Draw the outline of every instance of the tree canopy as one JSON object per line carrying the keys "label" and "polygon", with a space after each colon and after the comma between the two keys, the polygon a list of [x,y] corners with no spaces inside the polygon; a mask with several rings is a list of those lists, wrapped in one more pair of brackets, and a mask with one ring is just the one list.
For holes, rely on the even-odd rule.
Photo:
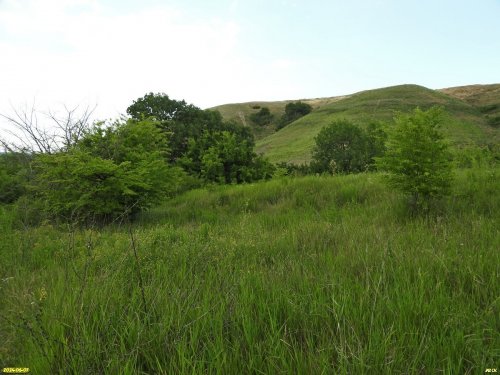
{"label": "tree canopy", "polygon": [[170,162],[180,166],[191,175],[208,182],[235,183],[247,182],[269,177],[267,170],[271,170],[272,166],[254,153],[253,149],[255,144],[253,136],[249,128],[230,122],[223,121],[222,117],[218,111],[203,110],[184,101],[171,100],[166,94],[156,94],[150,93],[136,100],[126,111],[135,119],[151,117],[159,121],[159,127],[168,135],[170,151]]}
{"label": "tree canopy", "polygon": [[316,144],[313,150],[311,166],[314,171],[322,173],[348,173],[359,172],[365,170],[368,161],[367,148],[367,138],[365,133],[358,127],[346,120],[338,120],[323,128],[318,134],[315,139]]}

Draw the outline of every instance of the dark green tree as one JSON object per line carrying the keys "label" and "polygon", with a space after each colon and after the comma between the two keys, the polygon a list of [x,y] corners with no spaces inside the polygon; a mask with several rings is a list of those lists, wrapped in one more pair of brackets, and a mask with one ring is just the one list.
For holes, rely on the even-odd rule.
{"label": "dark green tree", "polygon": [[249,128],[230,122],[223,121],[222,117],[218,111],[203,110],[182,101],[171,100],[166,94],[154,94],[150,93],[137,100],[126,111],[134,118],[144,118],[151,117],[159,121],[159,126],[168,136],[171,151],[169,160],[173,164],[180,166],[191,175],[209,182],[234,183],[247,182],[267,177],[267,174],[263,171],[272,166],[256,155],[253,151],[255,145],[253,136]]}
{"label": "dark green tree", "polygon": [[138,99],[127,109],[127,113],[136,120],[151,117],[157,120],[161,128],[168,134],[170,153],[170,161],[174,162],[186,154],[189,144],[189,138],[199,139],[205,132],[224,131],[236,132],[241,136],[246,138],[253,143],[253,137],[250,130],[232,123],[227,123],[223,121],[221,114],[217,111],[203,110],[191,104],[187,104],[184,100],[180,101],[171,99],[165,94],[156,94],[150,93]]}
{"label": "dark green tree", "polygon": [[256,113],[254,113],[249,116],[250,120],[256,124],[260,126],[264,126],[270,124],[272,121],[274,117],[273,115],[267,107],[263,107]]}
{"label": "dark green tree", "polygon": [[388,184],[411,196],[414,206],[418,208],[429,208],[429,203],[435,198],[441,197],[449,193],[452,176],[452,168],[451,155],[440,128],[444,121],[444,113],[440,108],[434,107],[424,112],[417,107],[411,114],[398,114],[395,118],[395,127],[389,134],[386,154],[376,160],[379,168],[386,171]]}
{"label": "dark green tree", "polygon": [[281,118],[277,128],[279,129],[300,118],[308,114],[312,111],[312,107],[309,104],[298,101],[289,103],[285,106],[285,112]]}
{"label": "dark green tree", "polygon": [[368,147],[368,138],[363,130],[346,120],[339,120],[323,128],[318,134],[315,139],[316,144],[313,151],[311,166],[312,170],[319,173],[351,173],[365,171],[369,162]]}
{"label": "dark green tree", "polygon": [[127,109],[127,113],[133,118],[139,120],[145,118],[151,117],[159,121],[178,120],[183,121],[189,119],[196,115],[199,109],[192,105],[187,104],[184,100],[178,101],[170,98],[164,93],[149,93],[136,100]]}
{"label": "dark green tree", "polygon": [[127,112],[133,119],[140,120],[146,118],[152,118],[158,121],[158,125],[168,136],[170,152],[170,161],[174,162],[179,158],[186,153],[188,145],[188,139],[200,137],[204,130],[221,130],[222,124],[222,116],[217,111],[204,111],[197,107],[191,104],[187,104],[184,100],[179,101],[171,99],[165,94],[156,94],[150,93],[136,100],[132,105],[127,108]]}

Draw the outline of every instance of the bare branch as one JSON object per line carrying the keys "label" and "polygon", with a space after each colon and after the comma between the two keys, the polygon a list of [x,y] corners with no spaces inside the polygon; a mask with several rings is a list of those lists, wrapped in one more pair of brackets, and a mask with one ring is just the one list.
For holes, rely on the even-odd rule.
{"label": "bare branch", "polygon": [[57,113],[50,111],[43,113],[48,120],[43,126],[39,124],[39,114],[43,112],[36,111],[34,102],[28,110],[28,105],[21,109],[12,108],[12,115],[0,114],[0,116],[6,119],[18,132],[6,131],[16,140],[15,143],[9,144],[3,139],[0,143],[7,149],[31,153],[44,153],[49,154],[60,151],[69,149],[75,145],[84,135],[90,125],[90,120],[96,106],[92,108],[86,107],[78,114],[79,106],[72,108],[64,106],[65,112],[61,117]]}

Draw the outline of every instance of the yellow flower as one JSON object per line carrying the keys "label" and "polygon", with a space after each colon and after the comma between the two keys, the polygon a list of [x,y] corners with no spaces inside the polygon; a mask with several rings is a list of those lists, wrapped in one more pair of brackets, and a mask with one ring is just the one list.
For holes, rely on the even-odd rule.
{"label": "yellow flower", "polygon": [[41,302],[47,298],[47,292],[45,288],[43,287],[42,287],[39,292],[39,301]]}

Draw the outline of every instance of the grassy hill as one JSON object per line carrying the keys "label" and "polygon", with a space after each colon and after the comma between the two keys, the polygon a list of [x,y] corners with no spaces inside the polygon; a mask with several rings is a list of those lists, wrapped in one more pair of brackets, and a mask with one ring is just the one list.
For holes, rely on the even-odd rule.
{"label": "grassy hill", "polygon": [[480,112],[483,113],[487,120],[489,125],[496,127],[500,127],[500,84],[493,84],[489,85],[473,85],[448,88],[439,90],[440,91],[451,96],[455,97],[468,103],[479,109]]}
{"label": "grassy hill", "polygon": [[500,305],[499,180],[498,170],[469,170],[458,172],[451,197],[435,217],[409,217],[404,210],[404,198],[384,186],[377,174],[326,177],[284,178],[245,186],[221,186],[191,191],[141,215],[132,228],[127,225],[77,230],[70,226],[55,227],[45,224],[34,228],[17,223],[8,207],[0,207],[0,337],[0,366],[28,366],[33,374],[258,374],[291,373],[316,374],[466,374],[479,373],[500,363]]}
{"label": "grassy hill", "polygon": [[[296,100],[287,100],[283,101],[278,101],[270,102],[260,101],[241,103],[226,104],[212,108],[219,111],[226,120],[233,120],[245,126],[250,126],[254,133],[256,139],[261,139],[275,132],[275,123],[285,113],[285,107],[288,103],[298,101]],[[273,124],[266,126],[259,126],[253,123],[249,118],[250,115],[259,111],[263,107],[267,107],[274,116]],[[343,95],[338,97],[308,99],[302,99],[301,101],[312,106],[313,110],[345,98]]]}
{"label": "grassy hill", "polygon": [[[432,90],[416,85],[402,85],[387,88],[365,91],[348,96],[312,101],[314,111],[275,133],[271,127],[260,131],[257,143],[257,151],[266,155],[273,163],[282,161],[301,163],[309,161],[315,137],[322,127],[336,119],[347,118],[361,126],[376,120],[391,122],[396,111],[409,111],[418,106],[423,109],[436,105],[443,106],[450,115],[444,129],[449,139],[457,145],[477,144],[482,145],[493,142],[498,142],[500,138],[500,130],[493,122],[500,110],[500,85],[478,86],[474,89],[458,88],[439,90]],[[217,107],[226,118],[235,118],[235,113],[244,111],[251,112],[253,104],[242,104]],[[287,102],[275,102],[264,104],[276,112],[283,110]]]}

